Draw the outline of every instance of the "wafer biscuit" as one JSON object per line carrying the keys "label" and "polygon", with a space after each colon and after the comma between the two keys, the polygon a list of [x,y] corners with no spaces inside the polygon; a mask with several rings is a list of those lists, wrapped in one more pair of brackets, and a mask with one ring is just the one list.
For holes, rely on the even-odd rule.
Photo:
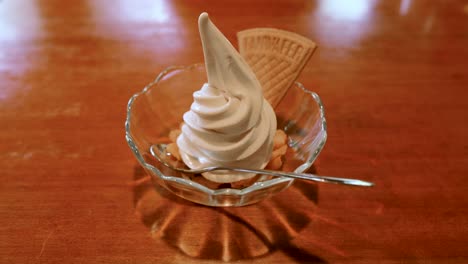
{"label": "wafer biscuit", "polygon": [[288,89],[294,82],[297,78],[316,48],[316,44],[312,41],[304,37],[292,32],[271,28],[254,28],[238,32],[239,49],[240,53],[251,67],[261,84],[265,98],[266,98],[274,108],[283,97]]}

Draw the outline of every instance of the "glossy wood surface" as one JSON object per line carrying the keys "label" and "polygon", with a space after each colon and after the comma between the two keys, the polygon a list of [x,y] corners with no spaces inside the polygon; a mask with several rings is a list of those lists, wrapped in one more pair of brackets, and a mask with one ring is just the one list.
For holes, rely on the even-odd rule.
{"label": "glossy wood surface", "polygon": [[[186,1],[178,0],[130,1],[120,0],[112,1],[2,0],[0,4],[0,193],[0,263],[213,263],[225,261],[244,263],[468,263],[468,31],[468,3],[464,1],[401,0],[311,1]],[[280,28],[296,32],[317,41],[319,47],[299,79],[320,95],[326,107],[329,139],[314,168],[320,174],[359,178],[375,182],[375,188],[366,189],[300,182],[272,198],[249,207],[217,209],[194,205],[143,184],[134,187],[134,182],[145,176],[125,142],[124,125],[127,101],[167,65],[197,63],[203,59],[197,28],[197,16],[207,10],[218,27],[235,43],[235,33],[246,28],[263,26]]]}

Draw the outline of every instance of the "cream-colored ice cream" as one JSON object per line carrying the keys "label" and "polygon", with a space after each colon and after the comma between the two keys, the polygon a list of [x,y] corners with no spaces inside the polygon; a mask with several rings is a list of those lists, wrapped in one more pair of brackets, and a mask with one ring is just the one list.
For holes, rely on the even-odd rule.
{"label": "cream-colored ice cream", "polygon": [[[199,18],[199,29],[203,47],[208,82],[193,94],[194,101],[189,111],[183,115],[184,122],[181,135],[176,139],[183,162],[190,168],[197,168],[211,166],[230,166],[259,169],[264,168],[270,159],[273,145],[273,139],[276,129],[276,116],[271,106],[263,97],[261,86],[255,75],[248,65],[236,50],[210,20],[207,13],[202,13]],[[206,178],[216,182],[231,182],[245,179],[253,176],[253,174],[228,172],[220,172],[203,173]]]}

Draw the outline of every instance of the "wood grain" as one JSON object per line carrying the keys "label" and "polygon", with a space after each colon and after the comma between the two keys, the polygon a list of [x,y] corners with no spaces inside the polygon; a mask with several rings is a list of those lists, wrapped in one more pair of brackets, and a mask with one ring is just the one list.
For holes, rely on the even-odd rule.
{"label": "wood grain", "polygon": [[[468,263],[468,141],[468,17],[466,2],[414,0],[390,1],[323,1],[194,1],[108,1],[6,0],[0,2],[0,136],[0,263],[209,263],[232,260],[247,263]],[[127,100],[167,65],[198,63],[203,57],[197,30],[197,16],[207,10],[218,27],[234,42],[237,31],[253,27],[274,27],[296,32],[314,40],[320,46],[299,78],[307,87],[320,95],[326,108],[330,139],[314,167],[319,174],[353,177],[376,182],[375,188],[363,189],[329,185],[316,185],[300,182],[271,199],[247,208],[212,209],[183,202],[145,185],[133,187],[130,183],[145,176],[125,143],[123,127]]]}

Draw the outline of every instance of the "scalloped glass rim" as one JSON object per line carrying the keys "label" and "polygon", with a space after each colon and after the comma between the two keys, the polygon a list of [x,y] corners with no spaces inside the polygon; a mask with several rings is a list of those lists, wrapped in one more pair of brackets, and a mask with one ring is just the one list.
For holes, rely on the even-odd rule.
{"label": "scalloped glass rim", "polygon": [[[130,132],[131,120],[131,111],[133,104],[137,97],[145,93],[161,80],[165,76],[174,71],[181,70],[189,70],[204,65],[200,63],[187,66],[170,66],[165,69],[150,83],[143,88],[143,90],[133,95],[130,99],[127,105],[127,113],[125,125],[126,136],[126,140],[130,148],[142,167],[152,172],[151,177],[157,176],[164,181],[170,181],[195,188],[211,196],[232,195],[237,195],[241,196],[251,192],[267,188],[284,182],[288,182],[290,183],[282,189],[286,189],[294,180],[294,179],[283,177],[279,177],[264,181],[256,182],[250,186],[243,189],[235,189],[229,188],[213,190],[201,184],[184,178],[167,175],[165,175],[158,169],[152,165],[146,162],[137,146]],[[324,107],[320,98],[316,93],[308,90],[299,82],[295,82],[295,85],[305,93],[311,96],[317,104],[319,108],[322,125],[321,133],[322,137],[315,150],[305,162],[295,169],[295,172],[303,172],[310,168],[317,157],[323,148],[327,138],[325,113],[324,111]],[[294,87],[289,88],[293,89]]]}

